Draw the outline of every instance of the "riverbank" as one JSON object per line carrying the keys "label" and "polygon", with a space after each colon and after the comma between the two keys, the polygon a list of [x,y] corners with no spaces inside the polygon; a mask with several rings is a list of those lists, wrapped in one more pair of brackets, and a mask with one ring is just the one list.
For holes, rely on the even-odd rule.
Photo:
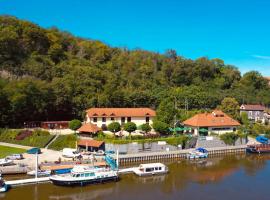
{"label": "riverbank", "polygon": [[[169,169],[169,173],[165,175],[146,177],[138,177],[132,174],[121,175],[121,181],[104,184],[91,185],[83,187],[61,187],[48,183],[22,186],[13,188],[7,193],[0,194],[0,196],[6,200],[13,200],[22,197],[26,199],[37,199],[41,200],[54,199],[78,199],[82,200],[101,199],[105,200],[118,199],[125,199],[134,200],[139,199],[143,200],[154,199],[158,200],[169,199],[184,199],[195,200],[199,199],[216,200],[214,199],[225,200],[229,199],[234,200],[244,199],[249,200],[257,199],[264,200],[268,200],[268,188],[267,181],[270,168],[270,155],[248,155],[243,154],[239,155],[229,155],[210,158],[205,160],[193,161],[186,160],[176,161],[169,160],[165,163]],[[8,179],[15,179],[13,177],[7,178]],[[136,162],[135,166],[139,165]]]}

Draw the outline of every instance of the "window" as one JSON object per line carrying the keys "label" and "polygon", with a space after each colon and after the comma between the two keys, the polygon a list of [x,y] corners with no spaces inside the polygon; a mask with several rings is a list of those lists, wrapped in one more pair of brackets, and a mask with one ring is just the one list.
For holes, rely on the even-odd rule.
{"label": "window", "polygon": [[158,169],[158,167],[155,167],[156,172]]}
{"label": "window", "polygon": [[130,122],[131,122],[131,117],[127,117],[127,121]]}
{"label": "window", "polygon": [[150,119],[149,117],[146,117],[145,121],[146,119],[146,123],[149,123]]}
{"label": "window", "polygon": [[161,167],[159,167],[159,170],[161,170]]}
{"label": "window", "polygon": [[102,117],[102,122],[106,122],[106,117]]}
{"label": "window", "polygon": [[121,117],[121,122],[124,123],[125,123],[125,117]]}
{"label": "window", "polygon": [[111,121],[114,121],[114,117],[111,117]]}
{"label": "window", "polygon": [[146,170],[146,172],[150,172],[154,171],[154,168],[146,168],[145,172]]}
{"label": "window", "polygon": [[97,122],[97,117],[94,117],[93,120],[93,122]]}

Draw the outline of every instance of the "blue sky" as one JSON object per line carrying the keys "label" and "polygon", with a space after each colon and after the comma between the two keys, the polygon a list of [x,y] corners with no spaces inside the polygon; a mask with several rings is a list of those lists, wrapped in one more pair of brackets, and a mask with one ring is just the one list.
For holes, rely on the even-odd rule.
{"label": "blue sky", "polygon": [[87,38],[100,40],[112,46],[147,49],[161,53],[168,49],[175,49],[179,55],[194,59],[202,56],[206,56],[210,58],[221,58],[228,64],[232,64],[236,66],[243,72],[250,70],[255,70],[259,71],[266,76],[270,76],[270,25],[269,27],[270,14],[269,10],[270,6],[270,0],[45,0],[0,0],[0,14],[6,14],[15,16],[21,19],[26,19],[45,27],[55,26],[62,30],[67,31],[75,35]]}

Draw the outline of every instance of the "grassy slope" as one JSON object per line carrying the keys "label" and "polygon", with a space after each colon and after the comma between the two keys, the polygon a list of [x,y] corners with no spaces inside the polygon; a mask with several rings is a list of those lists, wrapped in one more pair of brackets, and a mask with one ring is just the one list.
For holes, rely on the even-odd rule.
{"label": "grassy slope", "polygon": [[18,130],[2,129],[0,132],[0,142],[4,142],[29,146],[37,147],[42,148],[55,136],[51,135],[34,135],[26,138],[22,140],[16,140],[15,138],[17,134],[18,134],[20,130]]}
{"label": "grassy slope", "polygon": [[76,146],[76,141],[77,139],[75,135],[71,134],[72,135],[61,135],[48,147],[49,149],[58,150],[62,150],[64,148],[75,148]]}
{"label": "grassy slope", "polygon": [[2,158],[6,157],[6,156],[11,154],[22,153],[26,152],[26,150],[24,149],[16,148],[12,147],[0,146],[0,158]]}

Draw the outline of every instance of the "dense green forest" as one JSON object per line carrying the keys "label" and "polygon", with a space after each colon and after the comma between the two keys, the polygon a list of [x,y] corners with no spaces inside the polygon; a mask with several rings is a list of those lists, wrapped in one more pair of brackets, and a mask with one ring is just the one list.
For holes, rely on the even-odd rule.
{"label": "dense green forest", "polygon": [[265,105],[270,105],[270,89],[267,82],[260,73],[253,71],[247,73],[242,76],[237,68],[226,64],[220,59],[210,59],[203,57],[195,60],[187,59],[177,55],[174,50],[168,50],[163,54],[136,49],[132,50],[121,48],[113,48],[99,41],[80,38],[54,28],[44,29],[30,22],[7,16],[0,16],[0,127],[8,126],[12,127],[22,125],[24,121],[53,120],[68,120],[74,118],[82,119],[85,109],[91,107],[151,107],[158,110],[160,120],[170,124],[173,115],[177,112],[180,118],[185,118],[186,113],[181,111],[186,108],[190,110],[202,110],[216,108],[225,97],[234,97],[240,103],[261,103]]}

